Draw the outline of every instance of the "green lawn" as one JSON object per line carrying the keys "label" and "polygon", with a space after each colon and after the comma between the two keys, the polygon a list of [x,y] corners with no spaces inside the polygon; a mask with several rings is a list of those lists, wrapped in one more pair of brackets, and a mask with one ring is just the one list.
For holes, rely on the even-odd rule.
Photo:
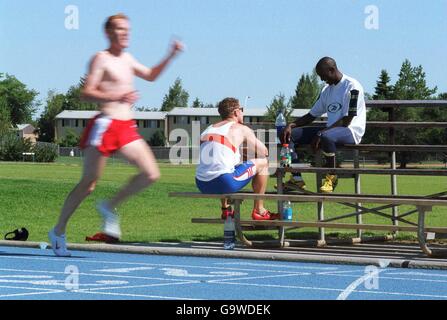
{"label": "green lawn", "polygon": [[[192,217],[220,217],[220,202],[212,200],[169,198],[168,193],[172,191],[196,191],[194,180],[195,166],[177,166],[161,163],[162,177],[160,181],[119,208],[122,221],[123,241],[134,242],[209,240],[222,240],[222,226],[195,224],[190,223]],[[0,235],[17,228],[26,227],[30,232],[30,241],[46,241],[46,234],[56,221],[61,207],[66,196],[78,180],[82,169],[79,159],[62,158],[58,163],[50,164],[16,163],[0,163]],[[115,160],[109,163],[102,178],[95,191],[79,208],[70,222],[68,229],[68,241],[73,242],[84,242],[85,236],[98,232],[101,222],[94,205],[98,200],[106,198],[116,191],[136,172],[134,168]],[[446,177],[408,177],[398,176],[399,194],[415,195],[435,193],[446,189]],[[390,194],[390,178],[386,176],[364,175],[362,179],[362,192],[372,194]],[[309,221],[315,218],[316,214],[315,204],[295,204],[293,208],[294,219]],[[434,226],[447,226],[446,208],[435,207],[428,219],[428,224]],[[336,192],[345,193],[352,193],[354,189],[353,179],[341,179]],[[346,207],[336,204],[325,204],[326,218],[346,211]],[[365,215],[364,223],[389,223],[381,217]],[[315,190],[315,175],[309,174],[305,176],[309,190]],[[247,202],[242,205],[243,217],[248,219],[251,211],[251,203]],[[276,237],[276,232],[256,232],[251,235],[258,237]],[[315,232],[315,228],[299,232],[295,231],[288,236],[299,236],[306,232]],[[267,208],[276,211],[276,203],[267,203]],[[274,178],[269,181],[269,190],[273,190]],[[415,235],[400,234],[402,238],[410,238]],[[348,231],[343,231],[339,236],[346,236]],[[344,221],[355,221],[353,218]]]}

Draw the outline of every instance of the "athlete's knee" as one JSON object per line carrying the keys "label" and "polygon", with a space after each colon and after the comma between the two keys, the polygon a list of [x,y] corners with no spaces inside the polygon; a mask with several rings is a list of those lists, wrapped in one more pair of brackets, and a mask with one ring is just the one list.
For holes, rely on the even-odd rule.
{"label": "athlete's knee", "polygon": [[79,183],[78,186],[80,188],[88,195],[92,193],[95,189],[96,188],[97,178],[85,177],[83,177]]}
{"label": "athlete's knee", "polygon": [[327,132],[323,132],[320,138],[321,138],[321,142],[324,143],[334,143],[334,138],[331,134]]}
{"label": "athlete's knee", "polygon": [[260,158],[262,159],[257,159],[257,163],[258,161],[257,165],[259,168],[263,168],[268,167],[268,163],[269,163],[267,158]]}
{"label": "athlete's knee", "polygon": [[155,171],[157,172],[146,172],[142,173],[145,178],[147,184],[151,184],[156,182],[160,179],[161,175],[159,171]]}
{"label": "athlete's knee", "polygon": [[91,182],[88,187],[87,190],[88,195],[89,195],[95,190],[96,186],[96,180],[92,182]]}

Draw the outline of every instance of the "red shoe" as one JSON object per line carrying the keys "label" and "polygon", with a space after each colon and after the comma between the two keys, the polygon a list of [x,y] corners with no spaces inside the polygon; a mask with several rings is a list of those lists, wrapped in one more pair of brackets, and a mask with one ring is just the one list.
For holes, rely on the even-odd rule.
{"label": "red shoe", "polygon": [[261,214],[255,209],[253,209],[252,214],[252,219],[255,220],[278,220],[280,219],[280,215],[275,213],[271,213],[271,212],[267,210],[262,214]]}
{"label": "red shoe", "polygon": [[88,236],[84,239],[87,241],[92,241],[110,243],[115,243],[119,242],[119,239],[108,235],[104,233],[100,232],[90,237]]}
{"label": "red shoe", "polygon": [[230,216],[233,218],[234,218],[234,211],[231,206],[230,206],[226,208],[222,208],[221,218],[222,220],[226,220],[227,217]]}

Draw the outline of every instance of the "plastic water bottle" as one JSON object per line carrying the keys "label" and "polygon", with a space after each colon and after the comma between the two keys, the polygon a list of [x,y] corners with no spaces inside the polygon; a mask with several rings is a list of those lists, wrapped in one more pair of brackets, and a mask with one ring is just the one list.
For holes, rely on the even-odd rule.
{"label": "plastic water bottle", "polygon": [[227,217],[224,224],[224,249],[226,250],[230,250],[234,249],[236,240],[235,233],[235,227],[234,220],[231,216],[227,216]]}
{"label": "plastic water bottle", "polygon": [[277,131],[277,143],[279,143],[279,138],[282,132],[287,125],[286,119],[283,113],[283,110],[281,110],[278,114],[275,122],[275,126]]}
{"label": "plastic water bottle", "polygon": [[293,215],[292,210],[292,206],[290,201],[285,201],[283,205],[283,214],[282,218],[283,220],[292,221],[292,217]]}
{"label": "plastic water bottle", "polygon": [[280,153],[280,167],[290,167],[292,162],[292,154],[288,144],[283,144]]}

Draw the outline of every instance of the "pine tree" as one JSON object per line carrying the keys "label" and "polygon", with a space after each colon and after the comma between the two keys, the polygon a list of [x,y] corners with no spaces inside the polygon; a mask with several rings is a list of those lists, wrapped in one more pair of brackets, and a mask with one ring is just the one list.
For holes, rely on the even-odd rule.
{"label": "pine tree", "polygon": [[293,109],[310,109],[317,99],[320,93],[322,86],[318,80],[318,76],[314,70],[311,75],[307,74],[301,75],[295,90],[295,95],[291,99],[291,105]]}
{"label": "pine tree", "polygon": [[393,98],[393,86],[389,84],[391,80],[386,70],[382,70],[376,85],[375,90],[375,94],[373,95],[373,99],[376,100],[389,100]]}
{"label": "pine tree", "polygon": [[197,98],[193,101],[192,108],[203,108],[204,106],[204,104],[198,99],[200,98]]}
{"label": "pine tree", "polygon": [[266,121],[273,122],[275,122],[276,118],[280,111],[283,111],[287,121],[288,123],[290,118],[293,110],[290,100],[287,103],[284,94],[280,93],[280,94],[276,95],[273,99],[269,106],[265,107],[267,108],[267,112],[265,114],[266,117]]}
{"label": "pine tree", "polygon": [[183,89],[181,79],[177,78],[174,83],[170,88],[168,94],[165,95],[163,101],[161,108],[161,111],[164,111],[168,112],[177,107],[182,108],[186,108],[188,105],[189,93]]}

